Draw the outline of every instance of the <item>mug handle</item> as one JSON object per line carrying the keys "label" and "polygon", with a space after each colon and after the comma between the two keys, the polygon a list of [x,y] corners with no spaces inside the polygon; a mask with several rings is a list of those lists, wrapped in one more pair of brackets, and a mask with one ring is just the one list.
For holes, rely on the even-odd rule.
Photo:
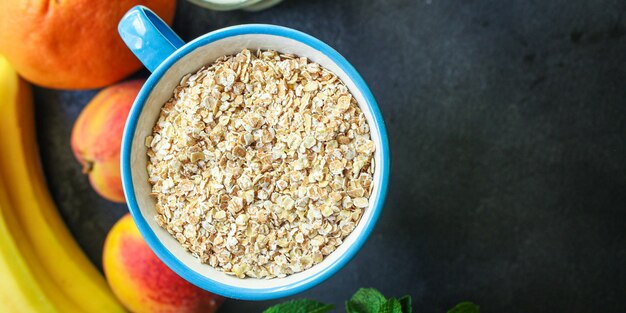
{"label": "mug handle", "polygon": [[169,56],[186,43],[165,23],[165,22],[152,11],[145,6],[137,5],[128,11],[119,22],[118,27],[118,31],[122,39],[128,47],[145,66],[146,68],[152,72]]}

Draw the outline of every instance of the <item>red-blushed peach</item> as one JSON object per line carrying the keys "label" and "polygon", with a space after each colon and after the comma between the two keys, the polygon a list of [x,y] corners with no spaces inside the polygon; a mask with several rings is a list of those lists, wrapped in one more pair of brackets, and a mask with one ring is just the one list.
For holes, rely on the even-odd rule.
{"label": "red-blushed peach", "polygon": [[73,128],[71,138],[71,145],[74,155],[83,166],[83,172],[89,175],[90,182],[95,191],[103,197],[114,202],[125,202],[122,186],[120,170],[120,147],[124,126],[131,107],[145,80],[133,80],[108,87],[100,91],[87,105],[80,114]]}
{"label": "red-blushed peach", "polygon": [[106,238],[103,255],[103,265],[106,277],[113,291],[124,305],[131,311],[137,313],[194,313],[198,312],[207,313],[215,312],[224,299],[201,289],[184,280],[161,262],[144,241],[130,215],[126,214],[123,218],[118,221],[111,230]]}

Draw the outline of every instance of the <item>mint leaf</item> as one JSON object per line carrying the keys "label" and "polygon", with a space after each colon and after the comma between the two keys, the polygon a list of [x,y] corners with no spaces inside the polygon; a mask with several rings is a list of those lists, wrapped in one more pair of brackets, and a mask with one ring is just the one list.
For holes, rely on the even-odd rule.
{"label": "mint leaf", "polygon": [[453,308],[447,311],[447,313],[480,313],[479,306],[471,302],[466,301],[458,304]]}
{"label": "mint leaf", "polygon": [[378,313],[380,308],[386,300],[384,296],[379,292],[375,289],[371,288],[361,288],[356,292],[350,300],[346,302],[346,309],[347,313]]}
{"label": "mint leaf", "polygon": [[403,313],[402,311],[402,307],[398,299],[393,298],[388,300],[383,304],[381,306],[379,310],[378,309],[378,313]]}
{"label": "mint leaf", "polygon": [[412,313],[412,303],[411,298],[409,295],[405,295],[399,299],[402,309],[402,313]]}
{"label": "mint leaf", "polygon": [[330,311],[335,307],[332,305],[324,304],[319,302],[307,299],[303,299],[299,300],[295,300],[276,305],[267,309],[262,313],[325,313]]}

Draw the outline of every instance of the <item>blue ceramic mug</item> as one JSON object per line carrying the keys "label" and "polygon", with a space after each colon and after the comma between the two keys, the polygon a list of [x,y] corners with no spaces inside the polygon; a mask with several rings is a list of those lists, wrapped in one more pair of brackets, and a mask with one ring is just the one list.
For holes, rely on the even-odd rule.
{"label": "blue ceramic mug", "polygon": [[[388,182],[390,157],[387,136],[383,120],[375,99],[364,81],[354,68],[336,51],[314,37],[292,29],[270,25],[244,25],[225,28],[204,35],[186,44],[153,12],[141,5],[130,10],[121,20],[118,27],[120,35],[130,49],[152,73],[139,93],[130,112],[124,132],[121,150],[121,162],[123,186],[129,209],[141,233],[151,248],[166,265],[183,278],[204,289],[231,298],[251,300],[264,300],[292,295],[317,285],[335,273],[349,261],[362,246],[373,229],[383,206]],[[239,278],[225,274],[206,264],[202,264],[181,246],[176,239],[156,224],[155,198],[150,195],[151,191],[146,168],[148,160],[144,143],[146,137],[150,135],[163,105],[172,97],[174,88],[178,85],[184,75],[195,72],[203,66],[211,63],[221,56],[234,54],[244,49],[269,49],[306,57],[335,73],[345,84],[358,102],[368,121],[372,138],[376,145],[373,188],[369,207],[365,209],[359,224],[337,249],[318,264],[307,270],[282,278],[269,279]]]}

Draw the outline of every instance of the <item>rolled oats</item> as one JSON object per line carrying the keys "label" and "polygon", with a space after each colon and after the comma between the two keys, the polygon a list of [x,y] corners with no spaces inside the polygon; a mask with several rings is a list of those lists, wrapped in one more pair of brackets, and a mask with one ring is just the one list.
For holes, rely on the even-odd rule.
{"label": "rolled oats", "polygon": [[330,71],[304,58],[272,51],[243,51],[233,56],[225,56],[182,79],[173,96],[163,107],[151,135],[145,138],[149,163],[147,167],[152,193],[156,198],[157,223],[171,234],[200,261],[237,277],[271,278],[282,277],[305,270],[323,261],[324,257],[333,252],[354,229],[369,205],[374,169],[373,154],[375,149],[365,117],[345,85]]}

